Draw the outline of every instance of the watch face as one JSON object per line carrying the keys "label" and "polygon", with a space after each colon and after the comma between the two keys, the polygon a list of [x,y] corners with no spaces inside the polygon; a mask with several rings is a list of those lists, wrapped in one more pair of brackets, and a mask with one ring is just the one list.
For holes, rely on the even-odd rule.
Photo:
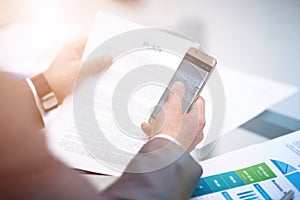
{"label": "watch face", "polygon": [[58,101],[54,93],[52,92],[49,93],[42,98],[42,104],[45,111],[47,112],[57,107],[58,105]]}

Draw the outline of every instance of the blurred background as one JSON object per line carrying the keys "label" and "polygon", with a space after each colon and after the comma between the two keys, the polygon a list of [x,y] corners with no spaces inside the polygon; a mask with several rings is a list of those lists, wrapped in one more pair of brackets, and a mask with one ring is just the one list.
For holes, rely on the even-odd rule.
{"label": "blurred background", "polygon": [[[57,52],[64,43],[87,36],[93,24],[94,17],[99,9],[144,25],[154,27],[168,28],[180,31],[192,37],[204,46],[206,50],[216,57],[218,61],[218,67],[226,67],[241,70],[249,73],[300,86],[300,0],[229,0],[225,1],[213,0],[208,1],[196,0],[75,0],[0,0],[0,65],[2,69],[21,73],[25,75],[31,75],[46,69]],[[300,92],[281,103],[272,107],[271,110],[300,120]]]}

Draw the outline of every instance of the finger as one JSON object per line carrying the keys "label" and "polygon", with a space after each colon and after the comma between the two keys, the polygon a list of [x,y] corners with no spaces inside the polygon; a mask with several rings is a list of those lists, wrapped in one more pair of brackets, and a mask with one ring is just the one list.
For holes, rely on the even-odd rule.
{"label": "finger", "polygon": [[169,94],[169,97],[167,102],[166,103],[167,106],[172,106],[170,107],[177,106],[178,106],[179,103],[181,106],[184,100],[185,94],[185,87],[183,83],[178,81],[176,81],[173,85]]}
{"label": "finger", "polygon": [[86,73],[92,74],[99,73],[103,71],[109,67],[111,65],[112,61],[112,57],[108,56],[102,56],[93,59],[87,60],[84,64],[84,69]]}
{"label": "finger", "polygon": [[152,130],[152,126],[149,124],[144,122],[144,123],[141,124],[141,128],[145,134],[149,137],[151,137]]}
{"label": "finger", "polygon": [[194,119],[198,119],[198,130],[202,130],[204,128],[205,124],[205,102],[203,98],[201,97],[199,97],[196,102],[192,105],[190,112],[188,113],[189,117],[192,117]]}
{"label": "finger", "polygon": [[196,100],[197,101],[193,103],[190,110],[188,114],[194,115],[194,114],[202,116],[204,116],[205,112],[205,100],[201,97],[200,97]]}
{"label": "finger", "polygon": [[71,44],[74,49],[77,53],[78,55],[82,55],[83,52],[86,44],[87,43],[87,39],[89,38],[86,37],[84,38],[83,38],[72,43]]}
{"label": "finger", "polygon": [[200,114],[200,115],[204,120],[205,116],[205,101],[200,95],[198,99],[197,98]]}

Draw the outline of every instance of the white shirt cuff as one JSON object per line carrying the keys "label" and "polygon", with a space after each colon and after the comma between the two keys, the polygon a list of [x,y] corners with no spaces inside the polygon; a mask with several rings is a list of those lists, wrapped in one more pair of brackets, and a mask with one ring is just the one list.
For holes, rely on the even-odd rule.
{"label": "white shirt cuff", "polygon": [[37,91],[35,87],[30,78],[26,78],[26,81],[29,87],[30,88],[35,100],[36,105],[38,109],[41,114],[43,122],[44,122],[44,117],[43,119],[45,112],[43,108],[40,100],[38,96]]}
{"label": "white shirt cuff", "polygon": [[176,139],[171,136],[161,133],[159,134],[158,134],[151,138],[151,139],[158,138],[163,138],[168,140],[180,146],[180,144]]}

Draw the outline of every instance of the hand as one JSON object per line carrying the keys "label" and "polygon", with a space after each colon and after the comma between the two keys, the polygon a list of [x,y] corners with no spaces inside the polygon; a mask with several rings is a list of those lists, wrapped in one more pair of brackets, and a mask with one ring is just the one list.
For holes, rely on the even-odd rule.
{"label": "hand", "polygon": [[205,103],[203,98],[199,97],[197,101],[193,104],[189,112],[183,114],[182,111],[181,106],[184,99],[185,89],[184,84],[180,82],[175,82],[171,89],[168,100],[165,105],[163,109],[151,125],[147,123],[142,123],[141,128],[150,138],[160,133],[168,135],[176,139],[180,144],[183,148],[190,152],[196,147],[198,143],[202,141],[203,137],[203,129],[205,125]]}
{"label": "hand", "polygon": [[[82,55],[87,39],[86,38],[81,40],[65,45],[58,55],[56,57],[49,68],[43,73],[50,86],[53,91],[58,99],[60,105],[63,100],[67,95],[71,93],[74,87],[77,76],[81,68],[84,63],[81,59]],[[106,56],[97,58],[96,63],[94,59],[93,64],[96,64],[97,72],[101,72],[104,68],[111,64],[113,58]]]}

